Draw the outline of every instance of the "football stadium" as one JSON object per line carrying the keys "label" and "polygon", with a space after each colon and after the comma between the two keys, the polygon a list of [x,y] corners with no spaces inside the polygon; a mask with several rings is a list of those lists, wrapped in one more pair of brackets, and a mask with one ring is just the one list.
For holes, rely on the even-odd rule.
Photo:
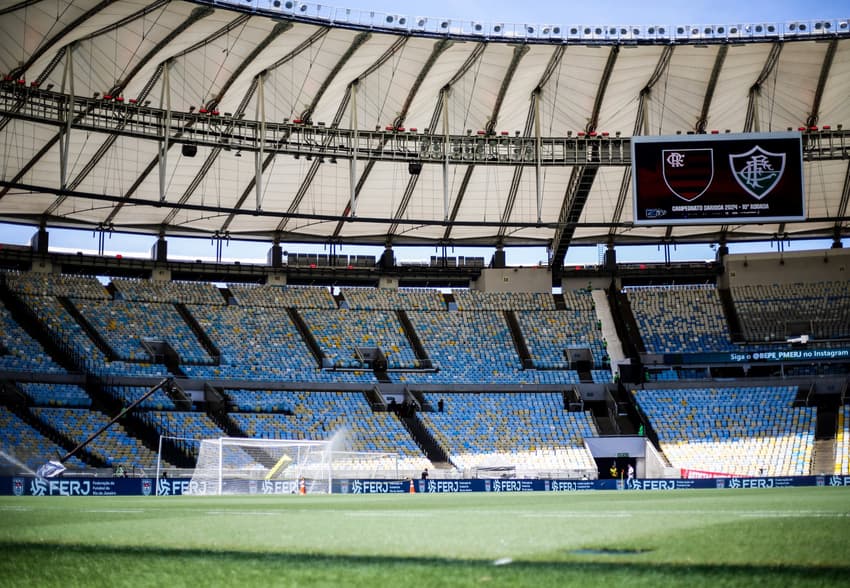
{"label": "football stadium", "polygon": [[[850,572],[850,210],[850,19],[639,25],[521,24],[352,9],[288,0],[9,0],[0,3],[0,540],[0,586],[341,585],[503,586],[613,582],[637,586],[842,585]],[[86,233],[97,247],[67,247],[63,238]],[[186,243],[201,243],[214,254],[185,255]],[[709,251],[703,258],[680,260],[679,249]],[[234,243],[260,253],[232,256]]]}

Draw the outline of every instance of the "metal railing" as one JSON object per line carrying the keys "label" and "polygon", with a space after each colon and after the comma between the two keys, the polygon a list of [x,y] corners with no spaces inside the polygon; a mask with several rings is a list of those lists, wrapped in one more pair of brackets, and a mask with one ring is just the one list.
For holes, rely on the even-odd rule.
{"label": "metal railing", "polygon": [[[526,137],[504,131],[493,133],[469,130],[465,134],[442,135],[432,134],[429,129],[387,127],[373,130],[332,128],[321,122],[296,120],[264,124],[217,111],[170,112],[119,97],[75,97],[71,104],[67,95],[8,80],[0,83],[0,115],[65,128],[70,113],[72,128],[159,141],[168,140],[169,144],[188,144],[235,151],[277,153],[305,159],[321,158],[331,163],[352,158],[415,163],[447,164],[564,166],[573,165],[623,166],[631,164],[631,138],[605,132],[579,133],[557,137]],[[803,135],[803,156],[805,160],[850,159],[850,131],[842,128],[812,127],[798,129]]]}

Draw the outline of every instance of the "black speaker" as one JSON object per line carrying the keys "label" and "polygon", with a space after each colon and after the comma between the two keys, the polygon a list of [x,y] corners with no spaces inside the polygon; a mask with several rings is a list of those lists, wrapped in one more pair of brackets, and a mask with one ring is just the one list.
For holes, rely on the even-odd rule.
{"label": "black speaker", "polygon": [[493,254],[491,261],[491,268],[498,269],[502,269],[506,268],[506,256],[505,251],[501,249],[497,249]]}
{"label": "black speaker", "polygon": [[410,162],[408,166],[409,172],[412,175],[419,175],[422,169],[422,164],[419,162]]}
{"label": "black speaker", "polygon": [[620,380],[625,383],[638,384],[643,383],[643,367],[639,364],[619,364]]}
{"label": "black speaker", "polygon": [[395,260],[393,250],[390,248],[386,248],[382,254],[379,263],[379,265],[382,270],[389,271],[393,270],[395,266]]}
{"label": "black speaker", "polygon": [[195,157],[197,153],[197,145],[191,144],[182,144],[182,155],[188,157]]}

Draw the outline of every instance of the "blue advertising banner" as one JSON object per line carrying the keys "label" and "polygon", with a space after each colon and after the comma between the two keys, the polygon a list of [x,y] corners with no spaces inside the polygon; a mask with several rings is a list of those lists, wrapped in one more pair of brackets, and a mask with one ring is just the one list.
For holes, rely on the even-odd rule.
{"label": "blue advertising banner", "polygon": [[[533,479],[451,479],[413,480],[413,488],[415,493],[528,492],[568,492],[602,490],[641,491],[663,491],[697,489],[743,489],[815,486],[850,487],[850,476],[833,475],[826,476],[690,479],[577,480]],[[157,484],[154,478],[60,478],[48,479],[29,476],[0,477],[0,495],[13,496],[149,496],[214,495],[216,489],[198,486],[187,479],[160,479]],[[344,494],[397,494],[410,492],[411,480],[346,479],[333,481],[333,492]],[[295,494],[293,481],[261,481],[249,488],[249,493],[269,495]]]}
{"label": "blue advertising banner", "polygon": [[825,348],[823,349],[790,349],[767,351],[716,352],[683,354],[663,354],[664,365],[679,365],[725,363],[771,363],[797,361],[838,360],[850,358],[850,348]]}

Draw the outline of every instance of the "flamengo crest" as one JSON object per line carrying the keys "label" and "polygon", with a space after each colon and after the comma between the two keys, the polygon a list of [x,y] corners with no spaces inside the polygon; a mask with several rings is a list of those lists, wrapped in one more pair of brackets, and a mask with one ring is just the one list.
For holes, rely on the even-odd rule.
{"label": "flamengo crest", "polygon": [[698,198],[707,190],[711,183],[714,175],[713,156],[713,149],[709,148],[702,149],[668,149],[662,150],[663,175],[665,183],[672,193],[686,201],[692,201]]}
{"label": "flamengo crest", "polygon": [[739,185],[748,193],[760,201],[777,185],[785,170],[786,155],[782,153],[771,153],[757,145],[745,153],[729,155],[729,161],[735,178]]}

